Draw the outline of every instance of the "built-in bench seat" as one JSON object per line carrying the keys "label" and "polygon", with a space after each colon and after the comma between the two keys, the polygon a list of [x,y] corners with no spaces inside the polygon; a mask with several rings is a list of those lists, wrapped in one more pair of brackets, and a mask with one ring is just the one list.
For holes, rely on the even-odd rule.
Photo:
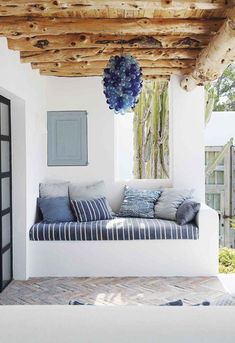
{"label": "built-in bench seat", "polygon": [[115,218],[111,220],[104,220],[89,222],[71,222],[46,224],[42,222],[34,224],[30,230],[30,240],[35,241],[97,241],[110,240],[112,241],[127,240],[183,240],[181,239],[194,240],[199,239],[199,228],[194,224],[188,224],[180,227],[176,222],[164,220],[156,219],[132,218]]}

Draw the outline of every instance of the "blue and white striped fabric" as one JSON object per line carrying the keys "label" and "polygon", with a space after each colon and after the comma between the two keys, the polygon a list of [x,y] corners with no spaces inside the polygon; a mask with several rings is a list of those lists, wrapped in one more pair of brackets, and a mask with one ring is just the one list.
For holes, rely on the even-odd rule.
{"label": "blue and white striped fabric", "polygon": [[199,229],[193,224],[188,224],[180,227],[176,222],[157,219],[135,218],[115,218],[111,220],[101,220],[90,222],[72,222],[62,223],[46,224],[42,222],[33,225],[33,226],[30,230],[30,240],[37,241],[96,241],[109,240],[113,241],[122,240],[184,240],[195,240],[199,238]]}
{"label": "blue and white striped fabric", "polygon": [[103,220],[112,219],[112,215],[109,210],[107,206],[107,202],[105,197],[96,199],[88,200],[71,200],[72,206],[74,210],[74,212],[78,221],[83,222],[88,222],[92,221]]}

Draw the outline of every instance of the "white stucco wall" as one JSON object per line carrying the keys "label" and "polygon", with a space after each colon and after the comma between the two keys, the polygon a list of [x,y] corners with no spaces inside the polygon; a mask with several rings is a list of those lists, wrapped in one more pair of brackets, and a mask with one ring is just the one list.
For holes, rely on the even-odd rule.
{"label": "white stucco wall", "polygon": [[[108,109],[103,93],[101,78],[70,78],[40,77],[37,71],[31,69],[30,65],[20,64],[19,53],[8,50],[5,39],[0,38],[0,94],[4,95],[12,100],[13,178],[14,261],[14,278],[24,278],[27,274],[27,253],[28,231],[34,220],[39,181],[46,179],[61,179],[75,182],[84,181],[104,180],[108,190],[108,197],[113,207],[117,209],[120,203],[123,187],[126,181],[115,181],[115,136],[114,113]],[[203,105],[204,101],[202,88],[198,88],[191,93],[187,93],[180,88],[178,76],[171,79],[170,94],[171,178],[167,180],[140,180],[132,181],[128,183],[142,187],[157,187],[162,186],[191,187],[196,189],[196,194],[199,199],[204,200],[204,155],[203,151],[204,139]],[[88,111],[89,165],[85,167],[47,167],[47,110],[78,110],[84,110]]]}
{"label": "white stucco wall", "polygon": [[190,92],[185,92],[180,86],[178,77],[172,77],[170,86],[171,94],[170,98],[171,102],[172,134],[172,179],[174,187],[194,188],[196,197],[204,202],[205,192],[204,165],[204,87],[198,87]]}
{"label": "white stucco wall", "polygon": [[13,173],[13,232],[14,264],[14,276],[17,278],[24,278],[27,273],[26,261],[28,236],[28,229],[34,221],[36,200],[38,193],[38,183],[44,175],[45,164],[44,166],[45,145],[42,144],[42,134],[44,127],[45,97],[44,79],[40,77],[37,71],[33,71],[29,64],[23,66],[20,62],[19,53],[8,50],[7,43],[5,38],[0,38],[0,94],[11,100],[12,114],[12,151]]}
{"label": "white stucco wall", "polygon": [[203,102],[203,87],[199,87],[192,92],[187,93],[180,88],[178,77],[172,77],[170,88],[170,114],[171,176],[170,180],[137,180],[127,181],[115,180],[115,141],[114,137],[115,133],[115,116],[113,112],[108,109],[103,92],[101,78],[62,78],[48,77],[46,80],[47,110],[88,110],[89,160],[89,165],[86,167],[47,167],[46,177],[53,179],[66,179],[74,182],[95,180],[102,179],[106,182],[109,193],[109,199],[114,208],[118,208],[124,183],[128,183],[140,186],[162,186],[189,187],[194,188],[199,199],[204,200],[204,126],[203,117],[204,113]]}

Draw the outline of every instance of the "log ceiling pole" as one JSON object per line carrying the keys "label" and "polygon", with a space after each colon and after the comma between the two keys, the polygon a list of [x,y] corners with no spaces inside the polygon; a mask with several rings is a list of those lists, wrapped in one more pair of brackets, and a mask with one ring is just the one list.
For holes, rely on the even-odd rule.
{"label": "log ceiling pole", "polygon": [[56,35],[68,33],[81,33],[100,34],[139,35],[150,35],[157,34],[161,35],[194,34],[207,34],[216,33],[223,23],[223,19],[212,19],[208,20],[198,19],[149,19],[145,18],[139,19],[104,19],[96,18],[92,19],[68,18],[52,18],[12,17],[1,17],[0,24],[0,36],[13,37],[31,37],[37,35]]}
{"label": "log ceiling pole", "polygon": [[186,34],[182,36],[163,36],[151,35],[147,36],[135,35],[127,35],[123,36],[119,35],[97,35],[80,33],[82,34],[68,34],[58,35],[38,36],[14,39],[8,38],[8,47],[13,50],[26,51],[37,51],[57,49],[89,48],[96,47],[103,47],[104,45],[110,48],[120,48],[121,45],[126,48],[180,48],[202,48],[207,46],[212,35],[188,35]]}
{"label": "log ceiling pole", "polygon": [[[38,62],[70,62],[89,61],[106,60],[112,56],[120,53],[123,51],[120,49],[105,49],[101,50],[97,48],[90,48],[86,49],[74,49],[52,50],[48,50],[40,52],[20,52],[21,62],[25,63]],[[125,49],[125,54],[130,54],[138,59],[146,59],[154,61],[160,59],[195,59],[199,54],[201,50],[199,49]]]}
{"label": "log ceiling pole", "polygon": [[[33,69],[54,69],[52,68],[64,69],[68,70],[69,69],[73,70],[75,69],[86,70],[87,68],[102,69],[106,67],[108,60],[105,60],[101,61],[96,61],[88,62],[90,61],[76,62],[71,63],[69,62],[59,62],[37,63],[33,63],[31,64]],[[143,60],[138,60],[139,63],[141,67],[146,68],[179,68],[177,69],[183,68],[181,69],[187,68],[187,69],[191,68],[195,66],[195,64],[194,60],[159,60],[155,61]]]}
{"label": "log ceiling pole", "polygon": [[[55,70],[53,71],[46,71],[40,70],[40,75],[50,76],[65,77],[101,77],[102,75],[101,73],[92,71],[90,72],[86,72],[86,74],[84,74],[77,72],[68,72],[64,73]],[[170,79],[170,75],[160,75],[154,74],[156,75],[144,75],[143,78],[148,80],[149,79],[171,80]]]}
{"label": "log ceiling pole", "polygon": [[169,79],[171,74],[184,75],[181,85],[185,90],[191,90],[197,85],[216,79],[224,69],[235,57],[235,25],[233,19],[235,15],[235,0],[130,0],[126,1],[120,0],[0,0],[0,35],[7,38],[9,49],[20,51],[20,58],[22,63],[31,63],[32,68],[39,70],[40,74],[44,75],[76,77],[95,76],[101,76],[102,72],[111,56],[123,53],[133,55],[139,61],[146,79]]}
{"label": "log ceiling pole", "polygon": [[[62,74],[71,73],[77,73],[80,75],[85,75],[93,73],[96,75],[102,76],[103,74],[103,68],[88,68],[84,70],[73,68],[75,69],[57,68],[54,68],[50,69],[39,69],[42,71],[47,72],[64,73]],[[177,68],[144,68],[142,69],[143,75],[170,75],[173,73],[177,75],[182,75],[187,74],[188,70]]]}
{"label": "log ceiling pole", "polygon": [[177,0],[159,0],[151,1],[135,0],[137,1],[130,0],[128,1],[112,0],[105,1],[101,0],[47,0],[32,0],[28,1],[24,0],[0,0],[0,15],[3,16],[18,15],[22,16],[27,15],[59,15],[64,16],[66,11],[88,10],[93,9],[104,10],[110,7],[114,10],[133,10],[137,11],[146,10],[161,10],[166,11],[179,10],[211,10],[231,8],[235,4],[235,0],[199,0],[195,1]]}
{"label": "log ceiling pole", "polygon": [[209,44],[201,53],[196,61],[196,65],[192,72],[181,81],[181,87],[186,90],[189,91],[193,90],[197,85],[202,85],[209,81],[212,81],[218,78],[223,72],[225,68],[235,60],[235,21],[231,19],[227,19],[222,26],[218,32],[211,40]]}

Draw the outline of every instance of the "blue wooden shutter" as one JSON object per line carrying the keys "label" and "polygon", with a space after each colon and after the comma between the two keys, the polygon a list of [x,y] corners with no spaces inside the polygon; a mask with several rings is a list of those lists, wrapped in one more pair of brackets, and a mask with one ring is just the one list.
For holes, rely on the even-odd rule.
{"label": "blue wooden shutter", "polygon": [[87,111],[47,111],[48,135],[48,166],[84,166],[88,164],[87,121]]}

